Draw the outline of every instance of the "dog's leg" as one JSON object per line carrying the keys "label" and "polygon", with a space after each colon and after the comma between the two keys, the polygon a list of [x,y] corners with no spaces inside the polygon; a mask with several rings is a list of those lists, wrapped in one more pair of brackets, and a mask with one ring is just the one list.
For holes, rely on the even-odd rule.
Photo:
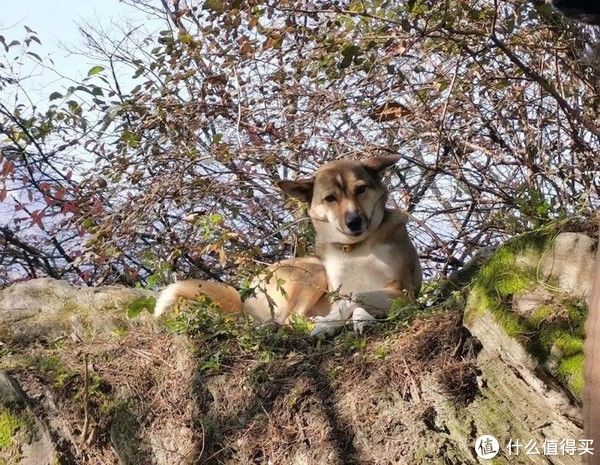
{"label": "dog's leg", "polygon": [[394,300],[403,296],[410,300],[414,296],[404,291],[400,291],[396,289],[385,289],[376,291],[358,292],[351,300],[346,299],[335,302],[329,314],[323,317],[315,317],[316,326],[311,333],[312,336],[333,334],[337,328],[347,323],[350,317],[353,323],[354,330],[362,334],[365,328],[373,323],[377,317],[385,317],[387,314]]}
{"label": "dog's leg", "polygon": [[375,317],[369,313],[362,307],[356,307],[352,314],[353,327],[354,331],[362,335],[365,328],[371,325],[375,321]]}
{"label": "dog's leg", "polygon": [[366,310],[370,315],[377,317],[385,317],[388,313],[393,302],[399,298],[404,297],[408,300],[413,300],[413,295],[405,291],[400,291],[396,289],[383,289],[383,290],[360,292],[355,295],[353,300]]}
{"label": "dog's leg", "polygon": [[325,336],[332,335],[338,327],[345,325],[352,315],[357,305],[354,301],[344,299],[336,302],[331,306],[331,311],[325,316],[318,316],[314,318],[316,324],[310,336]]}
{"label": "dog's leg", "polygon": [[410,298],[407,292],[398,291],[397,289],[386,289],[382,290],[357,293],[354,300],[357,304],[353,311],[352,318],[354,331],[362,334],[365,328],[373,324],[377,317],[386,317],[392,305],[393,301],[401,297],[405,297]]}

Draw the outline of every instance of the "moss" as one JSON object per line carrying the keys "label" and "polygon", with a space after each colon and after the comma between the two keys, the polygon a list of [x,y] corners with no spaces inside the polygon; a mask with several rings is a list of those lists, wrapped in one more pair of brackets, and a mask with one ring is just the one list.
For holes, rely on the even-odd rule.
{"label": "moss", "polygon": [[504,246],[496,252],[482,269],[476,279],[479,284],[486,288],[492,296],[495,294],[496,299],[504,299],[510,296],[520,293],[527,289],[535,282],[533,270],[523,268],[517,264],[517,251],[508,246]]}
{"label": "moss", "polygon": [[[583,359],[583,345],[587,312],[584,303],[561,294],[559,290],[538,279],[538,264],[544,250],[549,245],[554,234],[550,227],[543,231],[524,235],[509,242],[503,246],[484,264],[474,280],[465,312],[465,321],[468,323],[484,312],[490,313],[509,335],[520,340],[530,353],[544,366],[561,379],[574,395],[580,396],[583,376],[582,365],[578,361]],[[511,308],[511,301],[514,296],[533,290],[537,286],[544,286],[552,295],[552,303],[541,305],[525,317],[515,314]]]}
{"label": "moss", "polygon": [[375,360],[383,360],[387,358],[390,353],[390,350],[389,346],[383,345],[374,350],[372,355]]}
{"label": "moss", "polygon": [[13,332],[9,326],[10,325],[4,324],[0,324],[0,341],[4,343],[4,344],[8,344],[12,342],[14,340],[14,336]]}
{"label": "moss", "polygon": [[533,310],[531,314],[527,318],[530,323],[534,326],[539,326],[550,318],[554,313],[554,309],[549,305],[541,305],[541,306]]}
{"label": "moss", "polygon": [[496,286],[496,290],[500,297],[504,298],[518,294],[531,287],[534,282],[532,277],[524,273],[513,270],[511,271],[507,271],[504,275],[500,275]]}
{"label": "moss", "polygon": [[571,299],[563,303],[566,308],[569,320],[571,321],[572,325],[576,325],[578,330],[577,334],[584,338],[585,335],[585,323],[587,319],[587,315],[588,313],[587,308],[584,302],[580,300],[575,300]]}
{"label": "moss", "polygon": [[70,383],[75,378],[80,375],[80,373],[65,366],[57,355],[51,355],[47,356],[40,356],[36,358],[34,362],[37,368],[47,376],[55,389],[62,389]]}
{"label": "moss", "polygon": [[554,345],[563,355],[569,357],[578,354],[583,353],[583,349],[584,341],[580,338],[567,333],[563,333],[558,337],[554,341]]}
{"label": "moss", "polygon": [[[525,428],[523,423],[515,420],[514,411],[510,409],[501,397],[494,395],[477,396],[479,397],[468,408],[460,407],[446,400],[445,409],[448,413],[445,417],[446,425],[450,432],[450,437],[459,438],[463,445],[463,454],[473,453],[474,438],[482,434],[489,434],[497,438],[501,444],[506,444],[510,438],[531,436],[531,431]],[[502,454],[493,459],[485,461],[485,463],[506,465],[512,462]],[[493,378],[496,369],[495,365],[488,367]],[[454,463],[473,463],[468,459]],[[510,425],[510,432],[506,431],[505,425]],[[515,393],[515,398],[519,399],[518,393]],[[473,438],[467,442],[464,438]]]}
{"label": "moss", "polygon": [[[37,325],[43,325],[55,329],[71,330],[73,317],[77,315],[77,319],[85,327],[87,327],[87,320],[92,313],[91,309],[77,304],[71,300],[66,300],[58,312],[46,312],[41,313],[39,318],[32,319],[32,324]],[[40,302],[45,301],[40,296]]]}
{"label": "moss", "polygon": [[471,321],[479,315],[487,311],[493,314],[496,319],[510,336],[516,337],[528,331],[527,325],[516,315],[511,312],[504,310],[501,299],[494,295],[490,295],[488,291],[485,287],[479,284],[475,284],[471,292],[465,313],[466,322]]}
{"label": "moss", "polygon": [[520,318],[516,315],[510,312],[505,311],[497,310],[495,315],[496,321],[498,321],[505,330],[508,335],[512,337],[519,337],[528,332],[528,327],[526,323]]}
{"label": "moss", "polygon": [[578,354],[562,360],[559,364],[558,369],[558,373],[560,376],[566,383],[570,390],[580,398],[583,394],[584,382],[584,354]]}
{"label": "moss", "polygon": [[129,330],[129,328],[125,325],[118,325],[118,326],[114,328],[111,332],[111,334],[114,338],[118,340],[123,338],[128,334]]}
{"label": "moss", "polygon": [[480,315],[487,311],[491,311],[493,305],[493,301],[486,291],[485,287],[479,284],[474,283],[470,292],[465,310],[465,320],[467,323],[471,323]]}
{"label": "moss", "polygon": [[0,451],[4,450],[12,446],[14,441],[14,437],[17,431],[25,426],[24,421],[17,415],[8,409],[0,408]]}

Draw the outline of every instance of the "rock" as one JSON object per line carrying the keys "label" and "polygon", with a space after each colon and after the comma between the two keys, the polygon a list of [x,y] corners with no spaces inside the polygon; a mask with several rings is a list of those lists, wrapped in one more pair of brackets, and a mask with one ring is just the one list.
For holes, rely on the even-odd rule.
{"label": "rock", "polygon": [[475,279],[465,313],[465,324],[482,342],[486,350],[495,351],[505,357],[510,354],[514,363],[535,371],[541,368],[565,386],[569,394],[581,399],[583,387],[583,347],[587,314],[585,298],[589,297],[592,275],[590,265],[595,259],[594,240],[580,233],[562,233],[553,238],[549,236],[530,238],[518,238],[500,248],[482,268]]}
{"label": "rock", "polygon": [[172,420],[168,420],[155,425],[150,433],[151,440],[150,444],[156,463],[164,465],[175,464],[185,465],[197,463],[197,459],[199,455],[198,446],[201,442],[194,431],[188,427]]}
{"label": "rock", "polygon": [[10,375],[0,371],[0,461],[17,465],[55,465],[57,456],[48,428],[35,414],[31,408],[25,394],[17,382]]}
{"label": "rock", "polygon": [[135,414],[129,410],[125,404],[121,404],[113,410],[113,416],[109,432],[110,436],[110,440],[115,450],[120,465],[135,465],[145,462],[141,459],[143,447],[140,440],[140,426],[139,421]]}
{"label": "rock", "polygon": [[518,315],[524,318],[530,318],[533,312],[539,309],[544,305],[549,304],[552,300],[552,295],[549,291],[542,287],[536,287],[529,291],[513,296],[512,309]]}
{"label": "rock", "polygon": [[[553,241],[550,237],[528,241],[526,237],[510,242],[499,249],[481,269],[474,281],[465,312],[465,326],[481,341],[483,348],[476,360],[489,396],[478,407],[475,401],[469,408],[474,407],[473,416],[482,411],[488,419],[476,421],[478,431],[505,439],[509,435],[530,438],[543,442],[544,438],[582,438],[584,434],[582,429],[583,421],[580,402],[583,388],[583,345],[585,333],[586,308],[585,301],[590,293],[596,241],[584,235],[576,233],[561,233]],[[552,463],[581,463],[574,457],[563,455],[552,459]],[[528,463],[547,463],[546,458],[530,456]]]}
{"label": "rock", "polygon": [[131,302],[141,297],[154,297],[155,293],[142,289],[131,289],[120,286],[105,286],[98,288],[78,288],[66,282],[49,278],[40,278],[13,285],[6,289],[0,290],[0,335],[3,339],[12,338],[20,339],[24,342],[40,339],[48,341],[56,340],[71,334],[80,339],[93,338],[95,334],[112,331],[126,326],[130,323],[127,319],[125,311]]}
{"label": "rock", "polygon": [[3,407],[18,410],[25,408],[26,404],[26,396],[17,382],[10,376],[4,372],[0,372],[0,402]]}
{"label": "rock", "polygon": [[582,233],[563,232],[557,235],[552,246],[543,255],[541,259],[540,268],[543,277],[557,279],[559,288],[575,297],[588,299],[591,294],[596,251],[598,241]]}

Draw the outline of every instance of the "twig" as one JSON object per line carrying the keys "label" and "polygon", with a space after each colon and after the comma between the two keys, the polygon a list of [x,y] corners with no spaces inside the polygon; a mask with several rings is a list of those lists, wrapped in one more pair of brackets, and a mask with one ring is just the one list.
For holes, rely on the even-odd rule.
{"label": "twig", "polygon": [[89,425],[89,381],[88,358],[87,353],[83,353],[84,367],[84,421],[82,431],[80,437],[81,441],[85,441],[88,435]]}
{"label": "twig", "polygon": [[241,87],[238,78],[237,72],[234,66],[233,70],[235,81],[235,87],[238,93],[238,112],[236,124],[236,129],[238,144],[241,149],[242,147],[242,143],[240,133],[240,128],[242,113],[241,101],[242,95]]}

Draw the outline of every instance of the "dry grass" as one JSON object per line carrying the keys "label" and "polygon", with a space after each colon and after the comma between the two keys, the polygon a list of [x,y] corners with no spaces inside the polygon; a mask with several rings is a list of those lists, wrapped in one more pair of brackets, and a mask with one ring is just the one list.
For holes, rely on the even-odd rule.
{"label": "dry grass", "polygon": [[[419,318],[403,331],[390,327],[373,330],[365,339],[347,331],[328,342],[317,342],[290,328],[264,328],[254,332],[238,321],[212,320],[216,327],[203,326],[183,335],[132,330],[117,337],[111,334],[87,344],[69,340],[50,346],[23,347],[2,363],[12,363],[11,372],[17,377],[57,436],[63,438],[60,445],[65,463],[117,463],[118,457],[140,465],[154,463],[159,459],[166,463],[322,463],[409,463],[415,452],[415,438],[428,434],[432,386],[423,385],[437,379],[448,399],[460,406],[473,400],[477,386],[472,362],[472,340],[461,324],[461,313],[452,311]],[[130,434],[134,449],[119,439],[119,434]],[[87,396],[85,388],[84,353],[88,361]],[[84,427],[86,410],[90,425]]]}

